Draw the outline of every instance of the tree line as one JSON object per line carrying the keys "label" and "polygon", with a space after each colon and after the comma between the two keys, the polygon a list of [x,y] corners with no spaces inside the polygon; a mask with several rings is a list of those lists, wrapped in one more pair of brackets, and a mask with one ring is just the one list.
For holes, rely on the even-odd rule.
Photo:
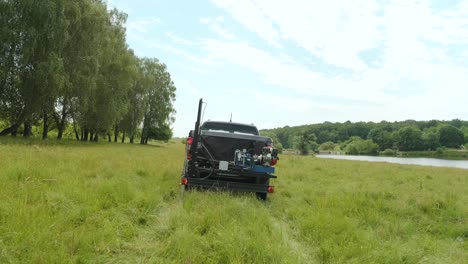
{"label": "tree line", "polygon": [[75,139],[83,141],[98,141],[100,136],[106,136],[110,142],[112,134],[115,142],[120,134],[124,140],[126,135],[133,144],[137,133],[141,143],[146,144],[149,139],[169,139],[172,135],[170,126],[174,119],[175,86],[165,64],[154,58],[138,58],[126,43],[126,14],[116,9],[109,9],[103,0],[82,0],[78,1],[60,0],[2,0],[0,4],[0,35],[2,40],[0,44],[0,120],[3,125],[0,136],[21,134],[25,137],[30,137],[34,127],[41,127],[42,138],[46,139],[52,130],[57,131],[57,138],[62,139],[65,130],[72,128]]}
{"label": "tree line", "polygon": [[399,122],[389,122],[383,121],[378,123],[372,122],[354,122],[335,123],[327,122],[319,124],[306,125],[293,127],[288,126],[280,128],[261,130],[262,134],[272,137],[274,142],[283,148],[296,149],[305,154],[311,151],[329,151],[334,150],[337,145],[346,152],[352,154],[374,154],[385,151],[389,152],[394,151],[413,151],[436,150],[439,148],[464,148],[463,144],[468,144],[468,121],[464,121],[457,119],[449,121],[441,121],[437,120],[423,121],[408,120]]}

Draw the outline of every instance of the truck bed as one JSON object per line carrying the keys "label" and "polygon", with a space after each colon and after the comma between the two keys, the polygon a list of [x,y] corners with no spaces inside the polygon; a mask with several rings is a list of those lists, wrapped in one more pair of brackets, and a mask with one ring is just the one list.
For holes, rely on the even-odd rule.
{"label": "truck bed", "polygon": [[218,161],[224,160],[225,161],[232,161],[234,158],[234,152],[237,150],[241,150],[245,149],[248,151],[252,151],[254,155],[261,153],[262,149],[266,143],[271,141],[270,138],[261,136],[252,135],[221,132],[209,131],[204,131],[202,130],[200,134],[201,135],[202,143],[208,150],[214,159]]}

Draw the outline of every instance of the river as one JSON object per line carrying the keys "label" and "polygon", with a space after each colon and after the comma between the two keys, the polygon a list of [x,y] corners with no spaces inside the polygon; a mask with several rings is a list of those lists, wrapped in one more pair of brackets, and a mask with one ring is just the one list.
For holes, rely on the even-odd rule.
{"label": "river", "polygon": [[446,167],[468,169],[468,160],[447,160],[431,158],[409,158],[393,157],[371,156],[364,156],[342,155],[327,155],[321,154],[316,156],[319,158],[328,158],[337,159],[352,160],[361,161],[378,162],[382,162],[402,164],[407,164],[427,166]]}

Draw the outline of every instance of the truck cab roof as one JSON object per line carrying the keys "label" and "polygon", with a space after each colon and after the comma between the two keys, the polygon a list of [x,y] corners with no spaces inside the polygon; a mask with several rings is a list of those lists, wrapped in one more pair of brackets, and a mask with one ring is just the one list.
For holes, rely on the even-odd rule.
{"label": "truck cab roof", "polygon": [[257,135],[258,137],[259,133],[258,130],[254,125],[238,123],[231,122],[215,121],[205,121],[200,128],[200,130],[209,131],[213,131],[231,133],[244,134]]}

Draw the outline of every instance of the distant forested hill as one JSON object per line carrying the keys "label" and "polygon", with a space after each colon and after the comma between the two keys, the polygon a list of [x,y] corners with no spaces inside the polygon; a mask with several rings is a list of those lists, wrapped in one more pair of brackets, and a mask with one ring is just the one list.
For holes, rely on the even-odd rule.
{"label": "distant forested hill", "polygon": [[464,121],[457,119],[449,121],[442,121],[438,120],[422,121],[409,120],[397,122],[392,122],[382,121],[378,123],[372,122],[354,122],[335,123],[327,122],[315,124],[291,127],[287,126],[280,128],[260,130],[262,134],[272,137],[276,143],[285,148],[294,148],[307,151],[317,149],[321,145],[330,147],[334,144],[346,144],[352,142],[359,142],[363,144],[373,144],[374,152],[379,150],[392,149],[405,151],[426,150],[435,150],[440,147],[459,148],[468,141],[468,121]]}

